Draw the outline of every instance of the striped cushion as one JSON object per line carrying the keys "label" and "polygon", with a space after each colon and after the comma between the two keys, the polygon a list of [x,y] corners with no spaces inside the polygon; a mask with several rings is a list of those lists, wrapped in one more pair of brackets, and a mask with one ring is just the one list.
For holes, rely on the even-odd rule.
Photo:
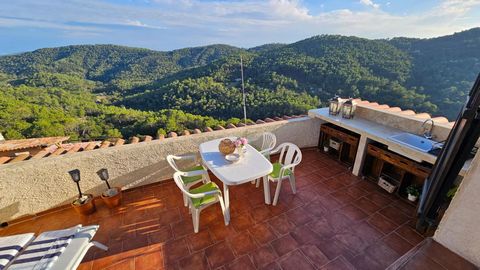
{"label": "striped cushion", "polygon": [[39,235],[25,250],[21,255],[16,258],[9,269],[21,270],[32,269],[50,269],[60,255],[64,252],[66,247],[68,246],[72,239],[81,227],[81,224],[68,229],[45,232]]}
{"label": "striped cushion", "polygon": [[34,233],[28,233],[26,234],[17,235],[2,237],[0,239],[0,270],[6,269],[6,268],[12,261],[34,238]]}

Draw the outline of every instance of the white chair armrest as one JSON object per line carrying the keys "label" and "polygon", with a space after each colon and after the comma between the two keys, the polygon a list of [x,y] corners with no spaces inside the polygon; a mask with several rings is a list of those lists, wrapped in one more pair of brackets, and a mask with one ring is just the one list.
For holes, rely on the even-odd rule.
{"label": "white chair armrest", "polygon": [[272,152],[273,148],[270,148],[266,149],[259,151],[262,155],[268,154],[272,154]]}
{"label": "white chair armrest", "polygon": [[196,170],[194,171],[182,172],[181,175],[186,177],[199,176],[206,174],[208,174],[208,171],[206,170]]}
{"label": "white chair armrest", "polygon": [[282,147],[282,145],[279,146],[275,149],[270,152],[270,154],[275,154],[281,151]]}
{"label": "white chair armrest", "polygon": [[195,154],[187,154],[189,155],[184,155],[178,156],[178,159],[188,159],[196,161],[195,160],[197,159],[197,155]]}
{"label": "white chair armrest", "polygon": [[210,195],[214,195],[222,192],[219,190],[214,190],[216,191],[211,191],[203,193],[193,194],[191,193],[190,192],[188,196],[192,198],[200,198]]}

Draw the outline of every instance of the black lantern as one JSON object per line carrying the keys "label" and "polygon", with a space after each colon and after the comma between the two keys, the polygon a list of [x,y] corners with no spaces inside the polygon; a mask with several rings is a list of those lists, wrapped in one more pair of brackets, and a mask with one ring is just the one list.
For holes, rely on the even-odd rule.
{"label": "black lantern", "polygon": [[108,170],[105,168],[103,168],[99,170],[98,169],[97,174],[100,178],[102,180],[106,182],[108,189],[112,189],[111,188],[108,182],[109,177]]}
{"label": "black lantern", "polygon": [[353,101],[351,98],[349,99],[343,103],[342,110],[342,117],[348,119],[349,119],[353,118],[355,109],[355,107],[353,103]]}
{"label": "black lantern", "polygon": [[329,114],[332,115],[337,115],[339,113],[340,107],[339,97],[338,96],[334,96],[333,98],[329,100]]}
{"label": "black lantern", "polygon": [[79,185],[80,179],[80,171],[77,169],[75,169],[68,172],[70,175],[73,181],[76,183],[79,194],[79,198],[82,198],[82,193]]}

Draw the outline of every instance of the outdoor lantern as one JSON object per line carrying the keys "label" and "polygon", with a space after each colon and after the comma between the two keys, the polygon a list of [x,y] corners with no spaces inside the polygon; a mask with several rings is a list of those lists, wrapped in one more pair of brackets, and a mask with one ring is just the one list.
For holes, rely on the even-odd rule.
{"label": "outdoor lantern", "polygon": [[76,183],[79,194],[79,198],[83,197],[82,196],[82,193],[79,185],[80,179],[80,171],[77,169],[75,169],[68,172],[70,175],[73,181]]}
{"label": "outdoor lantern", "polygon": [[342,110],[342,117],[348,119],[349,119],[353,118],[354,114],[355,107],[352,99],[349,99],[343,103]]}
{"label": "outdoor lantern", "polygon": [[339,111],[340,107],[339,98],[338,96],[334,96],[329,102],[329,114],[332,115],[337,115]]}
{"label": "outdoor lantern", "polygon": [[97,174],[100,178],[102,180],[106,182],[108,189],[112,189],[111,188],[108,182],[109,177],[108,170],[105,168],[103,168],[99,170],[98,169]]}

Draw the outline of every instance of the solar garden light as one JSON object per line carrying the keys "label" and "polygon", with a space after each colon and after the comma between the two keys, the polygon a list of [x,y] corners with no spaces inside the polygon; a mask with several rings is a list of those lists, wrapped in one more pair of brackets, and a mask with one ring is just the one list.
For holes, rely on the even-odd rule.
{"label": "solar garden light", "polygon": [[87,215],[93,213],[95,210],[95,206],[93,200],[93,195],[89,194],[83,194],[80,187],[79,183],[81,179],[80,175],[80,171],[77,169],[75,169],[68,172],[74,182],[76,183],[78,191],[79,194],[77,199],[76,199],[71,203],[76,212],[82,215]]}
{"label": "solar garden light", "polygon": [[83,196],[80,187],[79,183],[81,179],[80,175],[80,171],[77,169],[75,169],[68,172],[70,175],[73,181],[76,183],[79,194],[78,198],[81,199]]}
{"label": "solar garden light", "polygon": [[109,177],[108,170],[105,168],[103,168],[97,171],[97,175],[99,176],[101,180],[105,181],[106,185],[107,185],[108,189],[112,189],[111,188],[108,182]]}

